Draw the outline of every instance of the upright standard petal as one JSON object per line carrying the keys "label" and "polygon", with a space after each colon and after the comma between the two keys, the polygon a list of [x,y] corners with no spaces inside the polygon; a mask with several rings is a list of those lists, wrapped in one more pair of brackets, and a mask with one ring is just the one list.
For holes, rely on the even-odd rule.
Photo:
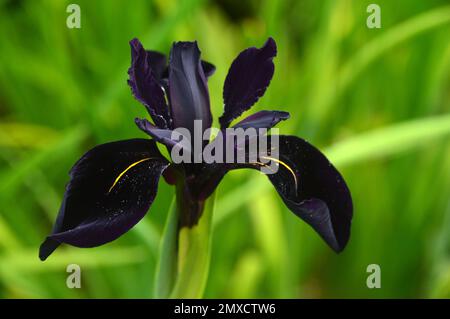
{"label": "upright standard petal", "polygon": [[159,81],[161,80],[165,71],[167,67],[167,59],[165,54],[156,51],[148,50],[147,51],[147,62],[151,69],[154,74],[155,78]]}
{"label": "upright standard petal", "polygon": [[[143,47],[139,40],[134,39],[130,41],[131,51],[131,55],[132,59],[131,66],[128,71],[129,77],[128,84],[129,84],[136,99],[146,106],[147,109],[155,124],[156,125],[161,128],[166,128],[170,127],[170,119],[163,89],[152,69],[152,65],[157,69],[156,72],[160,72],[161,62],[162,57],[153,52],[149,54]],[[149,61],[155,59],[154,63]]]}
{"label": "upright standard petal", "polygon": [[143,139],[132,139],[99,145],[88,152],[76,163],[70,172],[71,179],[66,188],[63,201],[53,230],[40,247],[39,257],[44,261],[62,242],[79,247],[92,247],[104,244],[117,238],[126,232],[144,217],[155,197],[160,176],[169,163],[160,153],[154,141]]}
{"label": "upright standard petal", "polygon": [[[208,78],[214,74],[216,70],[216,68],[212,63],[202,60],[201,63],[203,71],[206,77],[207,78]],[[169,67],[167,67],[162,74],[162,79],[164,80],[168,80],[169,74]]]}
{"label": "upright standard petal", "polygon": [[210,105],[209,94],[206,79],[201,63],[200,56],[200,52],[196,42],[176,42],[171,49],[169,67],[169,86],[170,108],[175,128],[183,127],[194,133],[194,120],[201,120],[203,131],[211,126],[212,120]]}
{"label": "upright standard petal", "polygon": [[[310,225],[326,242],[336,252],[343,251],[349,239],[353,208],[351,194],[342,176],[323,154],[313,146],[304,140],[294,136],[279,136],[279,158],[271,159],[279,165],[277,173],[267,175],[290,210]],[[270,160],[270,155],[266,159]]]}
{"label": "upright standard petal", "polygon": [[249,109],[264,93],[270,82],[274,72],[274,65],[272,60],[276,56],[277,50],[275,41],[270,37],[266,42],[263,47],[259,49],[254,47],[249,48],[240,53],[233,62],[230,68],[224,84],[223,96],[224,104],[224,112],[219,120],[222,128],[228,127],[231,122],[245,111]]}

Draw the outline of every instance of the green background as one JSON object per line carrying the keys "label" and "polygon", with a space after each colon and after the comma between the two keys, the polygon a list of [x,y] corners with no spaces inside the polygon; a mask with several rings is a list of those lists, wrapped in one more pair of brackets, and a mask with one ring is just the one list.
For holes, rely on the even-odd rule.
{"label": "green background", "polygon": [[[134,126],[133,117],[146,115],[146,111],[132,96],[126,81],[130,57],[129,40],[137,36],[147,48],[167,52],[174,40],[198,40],[204,58],[217,66],[217,72],[209,81],[215,125],[222,110],[221,91],[228,67],[236,55],[246,47],[262,45],[268,36],[276,38],[279,53],[275,60],[276,72],[267,93],[251,110],[273,109],[289,111],[292,119],[279,125],[281,133],[302,136],[324,151],[344,175],[352,192],[355,207],[351,240],[341,255],[333,253],[308,226],[286,209],[266,178],[257,172],[238,171],[227,175],[217,192],[211,267],[205,295],[209,297],[366,298],[450,297],[450,7],[447,0],[396,0],[220,1],[176,0],[140,1],[75,1],[81,6],[81,29],[67,29],[66,24],[68,1],[10,1],[0,0],[0,298],[152,297],[159,241],[174,189],[161,181],[157,198],[143,222],[115,242],[93,249],[82,249],[66,246],[59,248],[44,264],[38,260],[38,246],[50,230],[59,207],[70,167],[86,151],[96,144],[145,135]],[[66,288],[66,265],[78,263],[82,270],[82,289]],[[381,5],[382,29],[368,29],[366,8],[372,1]],[[381,289],[367,289],[368,264],[379,264],[381,268]]]}

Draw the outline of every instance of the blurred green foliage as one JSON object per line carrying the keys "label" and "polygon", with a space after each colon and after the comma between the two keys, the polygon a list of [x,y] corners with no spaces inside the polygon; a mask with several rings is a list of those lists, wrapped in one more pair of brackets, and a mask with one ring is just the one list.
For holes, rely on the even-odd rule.
{"label": "blurred green foliage", "polygon": [[[400,0],[210,1],[193,0],[119,1],[76,1],[81,7],[81,29],[68,29],[66,7],[71,1],[26,1],[0,0],[0,298],[152,297],[159,242],[174,190],[161,182],[158,196],[149,213],[137,227],[113,243],[94,249],[62,247],[43,264],[38,259],[38,246],[49,231],[58,210],[71,165],[91,146],[109,141],[144,136],[134,125],[134,116],[145,116],[145,109],[134,100],[126,83],[130,55],[128,40],[139,37],[146,47],[167,52],[173,40],[198,40],[204,58],[217,66],[217,73],[208,81],[216,121],[222,110],[221,90],[229,65],[240,50],[253,45],[260,46],[270,34],[277,40],[279,50],[274,78],[266,94],[252,110],[273,109],[290,111],[292,119],[280,125],[281,133],[302,136],[325,151],[343,173],[352,191],[355,208],[351,239],[345,252],[335,255],[309,227],[288,211],[264,177],[256,172],[234,172],[226,176],[217,193],[211,266],[205,297],[285,297],[289,298],[340,297],[378,298],[383,297],[450,297],[450,41],[450,7],[447,0]],[[82,289],[66,288],[66,264],[78,263],[82,270]],[[368,29],[366,7],[374,1],[382,8],[382,29]],[[381,265],[382,289],[367,289],[366,266],[373,263]]]}

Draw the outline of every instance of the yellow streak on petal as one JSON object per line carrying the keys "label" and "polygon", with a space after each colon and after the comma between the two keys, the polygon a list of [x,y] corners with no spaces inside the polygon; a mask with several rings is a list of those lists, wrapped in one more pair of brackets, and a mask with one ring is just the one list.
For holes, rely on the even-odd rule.
{"label": "yellow streak on petal", "polygon": [[273,172],[275,172],[270,166],[264,163],[256,161],[256,162],[253,163],[260,166],[258,167],[265,167],[269,169]]}
{"label": "yellow streak on petal", "polygon": [[128,166],[125,170],[121,172],[115,180],[112,186],[109,188],[108,193],[110,193],[115,186],[119,181],[125,173],[133,167],[143,162],[152,159],[150,158],[145,158],[140,160],[136,162],[135,162]]}
{"label": "yellow streak on petal", "polygon": [[278,159],[271,157],[261,156],[261,158],[270,160],[274,161],[279,164],[280,164],[286,168],[291,174],[293,177],[295,185],[295,189],[297,193],[298,186],[298,183],[297,178],[294,171],[289,165],[282,161]]}

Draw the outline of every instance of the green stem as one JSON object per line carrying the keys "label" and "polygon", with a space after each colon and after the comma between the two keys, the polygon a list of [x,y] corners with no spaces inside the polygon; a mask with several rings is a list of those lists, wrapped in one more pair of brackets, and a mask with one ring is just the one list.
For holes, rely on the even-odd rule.
{"label": "green stem", "polygon": [[170,298],[202,298],[209,273],[209,268],[211,256],[212,228],[212,218],[214,209],[215,193],[206,200],[202,206],[203,212],[197,224],[191,227],[182,227],[179,232],[178,237],[179,241],[178,250],[178,271],[177,278]]}
{"label": "green stem", "polygon": [[[211,252],[212,220],[214,205],[215,194],[211,195],[206,201],[197,203],[197,205],[188,205],[182,193],[177,190],[177,198],[172,202],[172,207],[169,213],[163,235],[161,246],[160,256],[157,267],[155,286],[155,298],[202,298],[209,273],[209,268]],[[192,220],[191,216],[197,216],[201,216],[196,223],[185,226],[185,220]],[[190,211],[193,209],[197,211]]]}

